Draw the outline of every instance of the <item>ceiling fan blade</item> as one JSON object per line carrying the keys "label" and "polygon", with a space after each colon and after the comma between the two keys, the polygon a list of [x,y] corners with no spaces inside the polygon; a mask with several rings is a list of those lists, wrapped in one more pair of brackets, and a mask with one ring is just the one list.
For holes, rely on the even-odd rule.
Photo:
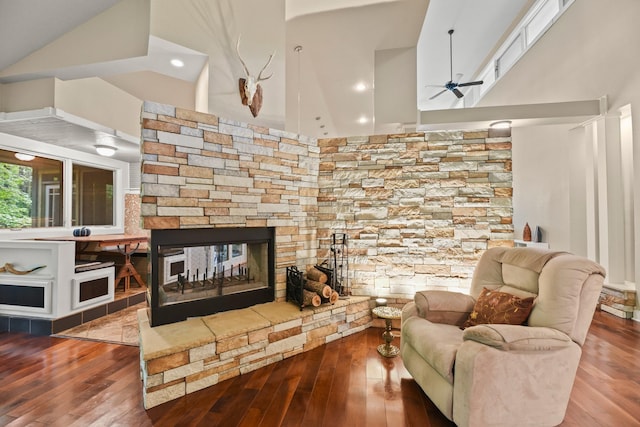
{"label": "ceiling fan blade", "polygon": [[462,92],[460,92],[457,88],[453,88],[455,89],[452,89],[452,91],[458,98],[462,98],[464,96]]}
{"label": "ceiling fan blade", "polygon": [[475,81],[463,83],[458,84],[458,87],[464,87],[468,86],[479,85],[483,84],[483,81],[481,80],[479,81]]}
{"label": "ceiling fan blade", "polygon": [[428,99],[431,100],[432,100],[439,96],[447,91],[447,89],[445,89],[437,93]]}
{"label": "ceiling fan blade", "polygon": [[455,78],[456,79],[452,81],[455,83],[458,83],[462,77],[464,75],[461,73],[457,73]]}

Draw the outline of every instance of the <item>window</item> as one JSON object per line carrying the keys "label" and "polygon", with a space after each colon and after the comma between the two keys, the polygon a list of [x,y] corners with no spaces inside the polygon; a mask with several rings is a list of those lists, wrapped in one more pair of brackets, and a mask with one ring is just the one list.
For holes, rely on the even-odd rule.
{"label": "window", "polygon": [[524,50],[523,51],[522,39],[521,35],[518,35],[504,52],[498,59],[498,75],[500,76],[504,75],[507,71],[517,60],[522,54]]}
{"label": "window", "polygon": [[480,79],[483,80],[484,84],[479,86],[480,92],[481,97],[487,89],[489,87],[496,81],[496,65],[494,61],[491,61],[487,66],[481,74]]}
{"label": "window", "polygon": [[0,228],[24,228],[53,227],[62,226],[63,222],[63,162],[0,149]]}
{"label": "window", "polygon": [[560,11],[560,6],[558,2],[554,0],[550,0],[543,4],[531,19],[525,26],[527,44],[532,44],[543,31],[551,25],[555,17]]}
{"label": "window", "polygon": [[[63,227],[65,223],[65,218],[71,218],[72,226],[101,225],[114,225],[114,171],[76,164],[69,161],[62,161],[40,156],[29,155],[16,151],[0,149],[0,229],[44,228]],[[66,191],[72,191],[70,213],[65,208],[65,195]],[[71,184],[64,180],[66,167],[72,167]]]}
{"label": "window", "polygon": [[73,167],[73,184],[72,223],[74,226],[105,225],[114,225],[113,175],[112,171],[74,164]]}
{"label": "window", "polygon": [[491,88],[537,41],[572,4],[576,0],[537,0],[528,11],[524,18],[520,21],[501,47],[497,49],[496,53],[478,77],[485,82],[482,86],[474,88],[474,98],[467,100],[466,106],[471,107],[477,103]]}
{"label": "window", "polygon": [[244,253],[244,247],[247,245],[245,244],[233,244],[232,247],[232,257],[235,258],[242,256]]}

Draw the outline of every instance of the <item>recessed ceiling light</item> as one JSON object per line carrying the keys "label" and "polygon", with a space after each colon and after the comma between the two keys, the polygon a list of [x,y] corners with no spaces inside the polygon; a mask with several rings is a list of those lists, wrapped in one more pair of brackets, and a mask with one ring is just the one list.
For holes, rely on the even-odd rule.
{"label": "recessed ceiling light", "polygon": [[363,82],[358,82],[354,87],[355,90],[359,92],[362,92],[366,90],[367,89],[367,85]]}
{"label": "recessed ceiling light", "polygon": [[172,58],[170,62],[172,66],[179,68],[183,67],[185,65],[183,61],[179,59],[175,58],[173,60]]}
{"label": "recessed ceiling light", "polygon": [[103,156],[110,157],[114,155],[117,149],[118,148],[110,146],[104,145],[96,145],[95,148],[98,153],[99,154]]}
{"label": "recessed ceiling light", "polygon": [[359,118],[358,121],[361,124],[366,124],[368,121],[367,117],[363,116]]}

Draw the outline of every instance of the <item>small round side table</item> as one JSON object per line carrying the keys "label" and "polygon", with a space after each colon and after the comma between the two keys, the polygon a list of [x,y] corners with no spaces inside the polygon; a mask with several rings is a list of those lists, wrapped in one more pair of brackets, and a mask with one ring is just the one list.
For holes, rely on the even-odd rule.
{"label": "small round side table", "polygon": [[398,355],[400,351],[399,348],[391,344],[394,338],[392,331],[392,320],[401,318],[401,311],[399,308],[386,306],[380,306],[372,309],[372,312],[379,317],[385,319],[386,328],[382,335],[385,343],[378,346],[377,349],[380,354],[385,357],[394,357]]}

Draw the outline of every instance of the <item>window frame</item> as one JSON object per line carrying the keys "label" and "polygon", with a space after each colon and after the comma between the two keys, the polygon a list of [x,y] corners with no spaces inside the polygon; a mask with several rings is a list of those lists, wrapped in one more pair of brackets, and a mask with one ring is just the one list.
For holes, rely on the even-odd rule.
{"label": "window frame", "polygon": [[[472,101],[465,103],[465,107],[473,107],[479,103],[485,94],[489,92],[492,88],[527,52],[553,25],[574,2],[576,0],[537,0],[501,45],[482,69],[480,76],[484,76],[493,70],[494,76],[493,80],[484,79],[485,83],[480,87],[477,86],[471,89],[477,94]],[[540,29],[532,39],[527,37],[527,30],[530,23],[538,18],[538,15],[548,3],[558,4],[558,8],[555,14],[548,17],[547,21],[537,21],[536,24],[543,23],[539,27]],[[520,53],[511,57],[512,61],[505,65],[500,63],[500,60],[511,47],[514,43],[518,43],[521,49]]]}
{"label": "window frame", "polygon": [[72,225],[72,208],[73,200],[72,187],[73,183],[72,176],[74,164],[113,171],[114,225],[94,225],[90,226],[93,234],[116,234],[124,232],[124,199],[126,184],[129,179],[129,163],[84,152],[7,134],[0,133],[0,149],[26,153],[44,157],[62,162],[63,172],[63,219],[61,227],[49,227],[10,229],[0,229],[0,239],[52,237],[70,235],[76,226]]}

